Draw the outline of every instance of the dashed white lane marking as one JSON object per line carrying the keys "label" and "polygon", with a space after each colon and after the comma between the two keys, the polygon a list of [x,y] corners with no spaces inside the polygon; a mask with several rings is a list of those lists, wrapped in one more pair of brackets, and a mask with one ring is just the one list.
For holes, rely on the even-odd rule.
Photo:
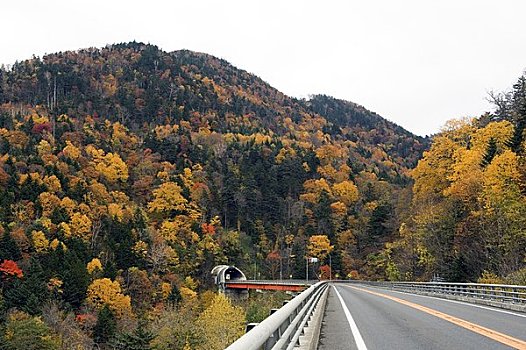
{"label": "dashed white lane marking", "polygon": [[364,341],[354,320],[352,316],[343,299],[335,286],[332,286],[340,302],[351,329],[352,334],[354,338],[358,350],[367,350],[367,348]]}

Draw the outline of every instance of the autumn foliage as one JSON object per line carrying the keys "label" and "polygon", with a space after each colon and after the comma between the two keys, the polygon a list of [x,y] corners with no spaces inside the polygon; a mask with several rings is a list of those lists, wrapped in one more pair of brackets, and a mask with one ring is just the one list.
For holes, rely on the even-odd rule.
{"label": "autumn foliage", "polygon": [[477,119],[451,120],[434,139],[429,151],[425,152],[412,174],[414,180],[412,205],[408,219],[400,225],[400,238],[387,244],[382,254],[383,262],[387,276],[392,279],[409,279],[420,278],[429,279],[433,275],[439,275],[448,280],[467,281],[490,280],[525,284],[526,280],[517,279],[526,268],[526,238],[524,231],[526,213],[525,182],[526,177],[524,128],[526,117],[526,79],[522,76],[513,87],[513,91],[504,97],[494,115],[486,114]]}
{"label": "autumn foliage", "polygon": [[22,270],[18,267],[17,263],[11,260],[4,260],[0,265],[0,273],[4,275],[5,278],[9,277],[13,277],[22,278],[24,274]]}
{"label": "autumn foliage", "polygon": [[[93,49],[64,52],[18,62],[8,69],[0,67],[0,242],[1,310],[22,310],[18,316],[0,315],[0,330],[26,325],[41,333],[44,329],[65,344],[83,344],[78,349],[111,348],[114,342],[140,338],[158,349],[219,348],[240,334],[245,317],[241,309],[209,291],[216,289],[209,273],[216,264],[234,264],[252,278],[304,278],[307,256],[320,260],[313,268],[325,278],[332,261],[332,276],[375,279],[428,279],[436,273],[461,281],[476,280],[485,271],[501,278],[511,275],[520,278],[524,263],[525,173],[522,113],[519,94],[509,101],[502,115],[449,123],[433,140],[416,136],[359,105],[321,95],[305,100],[290,98],[254,76],[212,56],[188,51],[165,52],[154,46],[134,42]],[[229,330],[221,328],[220,319],[235,325]]]}

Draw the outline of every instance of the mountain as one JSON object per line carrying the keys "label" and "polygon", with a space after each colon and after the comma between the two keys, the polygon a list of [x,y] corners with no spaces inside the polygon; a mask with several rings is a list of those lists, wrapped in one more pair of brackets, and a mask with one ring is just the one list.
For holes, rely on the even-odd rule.
{"label": "mountain", "polygon": [[[340,133],[339,129],[347,128],[345,137],[360,142],[361,146],[385,146],[386,153],[405,166],[413,167],[426,142],[398,126],[354,103],[338,100],[325,96],[314,96],[311,101],[298,100],[288,97],[255,76],[232,66],[227,62],[209,55],[185,50],[166,53],[154,46],[134,42],[109,46],[103,49],[91,49],[47,55],[42,59],[35,58],[16,63],[9,72],[3,73],[0,101],[44,106],[55,113],[74,116],[97,115],[120,121],[133,128],[140,127],[143,123],[156,124],[184,119],[190,120],[192,113],[213,114],[215,118],[208,118],[217,132],[232,132],[253,133],[263,129],[271,130],[281,137],[289,131],[283,120],[289,118],[295,123],[302,123],[304,114],[318,114],[329,122],[325,127]],[[234,118],[229,120],[231,115],[250,118],[251,126],[245,125]]]}
{"label": "mountain", "polygon": [[[3,271],[11,271],[3,287],[3,305],[38,314],[48,300],[57,299],[73,310],[100,309],[100,298],[111,298],[105,302],[116,315],[139,314],[168,301],[184,299],[211,287],[210,271],[215,264],[237,264],[249,277],[276,278],[280,275],[300,278],[305,275],[305,256],[318,256],[323,267],[310,272],[326,274],[330,260],[334,275],[385,279],[383,246],[394,239],[411,200],[409,173],[430,141],[417,136],[357,104],[319,95],[304,101],[286,96],[259,78],[210,55],[188,51],[164,52],[155,46],[135,42],[59,53],[22,61],[0,71],[0,259],[9,262]],[[110,296],[97,296],[96,290],[111,289]]]}

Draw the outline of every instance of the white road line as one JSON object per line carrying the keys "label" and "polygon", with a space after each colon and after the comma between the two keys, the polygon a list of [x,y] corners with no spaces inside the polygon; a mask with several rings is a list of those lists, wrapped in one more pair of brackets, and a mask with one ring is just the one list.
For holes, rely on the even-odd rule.
{"label": "white road line", "polygon": [[[377,289],[408,295],[425,298],[436,299],[434,300],[444,301],[457,304],[460,304],[473,307],[487,310],[511,315],[523,318],[526,318],[526,314],[521,314],[511,311],[504,310],[493,307],[480,305],[462,301],[443,298],[431,296],[417,294],[406,292],[386,289],[376,288]],[[364,285],[360,285],[364,287],[370,288],[371,287]]]}
{"label": "white road line", "polygon": [[335,286],[333,285],[334,290],[341,304],[351,329],[355,342],[357,346],[358,350],[367,350],[367,348],[362,337],[356,324],[352,316],[343,299]]}

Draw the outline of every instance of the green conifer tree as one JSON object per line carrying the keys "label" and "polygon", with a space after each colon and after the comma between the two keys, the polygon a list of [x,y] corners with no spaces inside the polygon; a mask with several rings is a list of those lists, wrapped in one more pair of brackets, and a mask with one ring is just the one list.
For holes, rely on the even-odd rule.
{"label": "green conifer tree", "polygon": [[111,343],[114,349],[119,350],[150,350],[151,346],[150,344],[154,337],[153,333],[147,330],[144,322],[139,322],[138,326],[133,332],[129,333],[128,332],[124,333],[118,334],[115,338]]}
{"label": "green conifer tree", "polygon": [[497,145],[496,141],[492,136],[489,141],[486,151],[481,162],[481,166],[484,167],[488,166],[491,162],[497,153]]}
{"label": "green conifer tree", "polygon": [[93,329],[93,338],[96,343],[100,344],[104,344],[111,340],[114,336],[116,331],[117,326],[115,317],[113,313],[109,307],[106,304],[100,311],[98,315],[97,321]]}

